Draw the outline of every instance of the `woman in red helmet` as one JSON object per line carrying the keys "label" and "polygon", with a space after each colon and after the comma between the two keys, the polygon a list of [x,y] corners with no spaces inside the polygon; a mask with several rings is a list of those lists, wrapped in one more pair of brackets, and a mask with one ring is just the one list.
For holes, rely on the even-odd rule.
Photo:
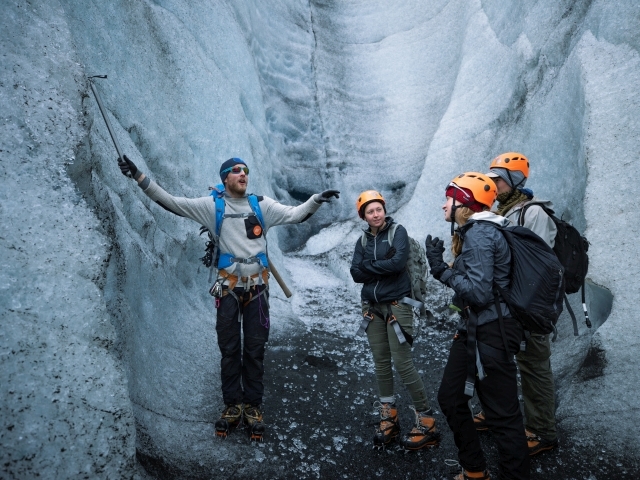
{"label": "woman in red helmet", "polygon": [[[509,221],[489,211],[497,196],[496,186],[491,179],[482,173],[469,172],[452,179],[446,190],[446,202],[443,206],[445,220],[457,226],[452,239],[452,250],[455,259],[451,268],[443,259],[444,248],[442,240],[428,236],[426,242],[427,255],[432,275],[441,282],[454,290],[453,304],[459,309],[460,317],[438,394],[438,402],[452,430],[462,471],[455,480],[478,479],[490,479],[468,401],[476,390],[482,404],[499,452],[499,479],[529,479],[529,460],[526,440],[517,392],[516,366],[513,357],[519,350],[522,328],[512,317],[507,305],[494,299],[494,286],[505,288],[509,285],[511,255],[509,247],[501,232],[490,223],[507,226]],[[504,321],[499,321],[499,307]]]}
{"label": "woman in red helmet", "polygon": [[405,228],[386,215],[386,202],[378,191],[369,190],[361,193],[356,202],[356,208],[360,217],[367,222],[368,227],[356,244],[350,271],[355,282],[363,284],[361,295],[363,307],[363,319],[359,334],[366,333],[373,355],[380,399],[376,404],[380,412],[381,420],[373,439],[374,447],[383,448],[399,435],[400,431],[393,382],[392,360],[411,398],[417,424],[400,440],[406,449],[415,450],[436,445],[439,439],[423,382],[414,365],[411,353],[413,326],[413,315],[410,278],[405,267],[409,253],[409,238]]}

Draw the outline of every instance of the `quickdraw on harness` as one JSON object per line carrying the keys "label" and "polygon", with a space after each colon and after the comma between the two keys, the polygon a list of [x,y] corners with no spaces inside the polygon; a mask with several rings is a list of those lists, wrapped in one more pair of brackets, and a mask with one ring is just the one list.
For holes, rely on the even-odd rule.
{"label": "quickdraw on harness", "polygon": [[[411,347],[413,343],[413,337],[402,328],[392,311],[392,305],[397,306],[399,301],[394,301],[386,304],[387,309],[387,313],[386,317],[380,310],[374,308],[370,303],[366,302],[367,309],[363,314],[363,319],[356,335],[361,336],[365,334],[370,322],[374,320],[375,315],[382,319],[384,319],[388,324],[392,326],[400,344],[408,343]],[[403,301],[408,299],[406,297],[400,302],[409,304],[410,303]]]}
{"label": "quickdraw on harness", "polygon": [[[216,308],[222,296],[229,294],[240,304],[246,305],[264,295],[268,288],[268,270],[269,266],[266,250],[248,258],[237,257],[227,252],[219,252],[219,236],[224,218],[246,218],[255,216],[259,224],[256,236],[265,231],[264,221],[259,203],[259,198],[253,194],[248,194],[247,199],[252,211],[247,213],[231,214],[225,214],[224,185],[219,184],[211,188],[210,195],[214,198],[215,208],[216,228],[214,233],[209,232],[210,240],[207,244],[207,253],[202,259],[204,264],[211,267],[209,279],[210,282],[215,268],[218,272],[216,281],[209,291],[212,296],[216,297]],[[258,263],[261,267],[259,272],[250,276],[238,276],[227,272],[226,269],[235,263],[248,264]],[[239,284],[244,287],[243,301],[232,291]],[[253,285],[266,285],[259,294],[254,296],[250,290]],[[227,281],[227,288],[223,288],[221,284]],[[206,227],[201,227],[201,233],[207,231]],[[245,301],[244,297],[248,291],[249,299]],[[239,315],[239,321],[241,321],[242,313],[240,308]]]}

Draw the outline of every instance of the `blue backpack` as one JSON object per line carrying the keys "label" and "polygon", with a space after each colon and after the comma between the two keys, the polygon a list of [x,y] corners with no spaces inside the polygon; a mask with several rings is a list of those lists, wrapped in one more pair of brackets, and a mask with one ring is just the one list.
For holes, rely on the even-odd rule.
{"label": "blue backpack", "polygon": [[[206,267],[210,267],[215,264],[217,269],[227,268],[234,263],[234,256],[230,253],[220,253],[218,249],[219,237],[224,218],[229,217],[247,217],[253,215],[256,217],[263,231],[264,231],[264,220],[259,203],[260,198],[254,194],[249,194],[247,197],[252,213],[240,214],[231,214],[225,215],[225,203],[224,198],[225,188],[223,184],[219,184],[214,187],[210,187],[211,191],[210,195],[213,197],[215,205],[216,227],[216,231],[212,234],[207,227],[200,227],[200,235],[205,232],[208,232],[209,240],[206,244],[205,248],[206,254],[200,259]],[[260,252],[256,256],[259,261],[264,268],[268,268],[267,252]]]}

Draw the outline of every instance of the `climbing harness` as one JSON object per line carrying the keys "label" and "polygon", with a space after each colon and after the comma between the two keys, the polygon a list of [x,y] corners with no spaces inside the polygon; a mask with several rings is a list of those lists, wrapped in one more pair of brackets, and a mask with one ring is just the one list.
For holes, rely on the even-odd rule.
{"label": "climbing harness", "polygon": [[376,315],[387,323],[392,326],[400,344],[408,343],[411,347],[413,343],[413,336],[406,332],[402,326],[400,325],[392,311],[392,305],[396,306],[400,303],[406,303],[410,305],[410,303],[403,301],[409,299],[406,297],[399,302],[397,301],[379,305],[386,305],[387,309],[387,313],[386,317],[380,310],[374,308],[370,302],[363,302],[363,307],[367,307],[363,314],[363,319],[357,332],[356,331],[356,336],[364,336],[369,325],[374,319]]}

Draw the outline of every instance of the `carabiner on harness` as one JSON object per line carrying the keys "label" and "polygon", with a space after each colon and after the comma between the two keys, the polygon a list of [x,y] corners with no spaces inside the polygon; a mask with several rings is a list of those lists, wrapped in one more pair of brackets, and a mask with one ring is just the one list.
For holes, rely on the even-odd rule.
{"label": "carabiner on harness", "polygon": [[221,298],[222,296],[222,286],[219,280],[216,280],[216,281],[212,286],[209,291],[209,292],[213,297],[217,298]]}

